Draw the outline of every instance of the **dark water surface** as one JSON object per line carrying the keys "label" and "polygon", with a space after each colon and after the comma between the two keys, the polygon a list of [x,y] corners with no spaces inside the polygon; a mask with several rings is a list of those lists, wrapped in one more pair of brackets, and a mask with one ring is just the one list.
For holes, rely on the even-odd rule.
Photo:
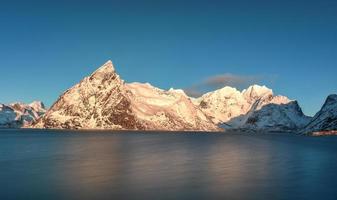
{"label": "dark water surface", "polygon": [[232,134],[151,133],[65,132],[30,130],[0,130],[0,199],[119,199],[337,199],[337,137],[310,137],[285,134],[270,135]]}

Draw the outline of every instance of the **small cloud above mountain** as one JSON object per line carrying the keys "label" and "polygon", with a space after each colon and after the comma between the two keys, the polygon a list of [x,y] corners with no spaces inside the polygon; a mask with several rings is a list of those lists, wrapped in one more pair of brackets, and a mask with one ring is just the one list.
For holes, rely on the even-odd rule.
{"label": "small cloud above mountain", "polygon": [[275,78],[273,77],[269,77],[261,75],[239,75],[228,73],[224,73],[226,74],[220,74],[212,76],[206,78],[200,82],[193,85],[184,89],[187,95],[194,97],[198,97],[205,93],[206,92],[215,90],[223,87],[228,86],[240,89],[246,88],[251,85],[254,84],[262,84],[260,83],[267,79],[271,80]]}

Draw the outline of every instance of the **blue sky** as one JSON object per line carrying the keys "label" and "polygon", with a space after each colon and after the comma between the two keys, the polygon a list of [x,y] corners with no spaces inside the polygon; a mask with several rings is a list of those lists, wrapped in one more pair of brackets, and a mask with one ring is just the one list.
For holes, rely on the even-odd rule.
{"label": "blue sky", "polygon": [[257,77],[254,81],[272,88],[276,94],[282,94],[299,101],[305,113],[312,115],[319,109],[328,94],[337,93],[337,1],[298,1],[294,0],[274,1],[195,1],[126,1],[31,1],[12,1],[2,2],[0,9],[0,49],[1,89],[0,102],[6,103],[14,101],[29,102],[38,98],[48,105],[52,104],[62,92],[89,74],[106,61],[111,59],[121,77],[127,81],[149,82],[154,85],[166,89],[171,88],[188,88],[211,77],[226,74],[238,77]]}

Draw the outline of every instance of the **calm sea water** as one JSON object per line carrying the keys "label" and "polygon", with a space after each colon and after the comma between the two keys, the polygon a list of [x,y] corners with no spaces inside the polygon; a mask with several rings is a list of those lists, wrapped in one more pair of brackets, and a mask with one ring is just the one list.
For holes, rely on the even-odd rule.
{"label": "calm sea water", "polygon": [[240,134],[180,133],[151,133],[65,132],[26,130],[0,130],[0,199],[108,199],[337,199],[337,137],[310,137],[285,134],[263,135]]}

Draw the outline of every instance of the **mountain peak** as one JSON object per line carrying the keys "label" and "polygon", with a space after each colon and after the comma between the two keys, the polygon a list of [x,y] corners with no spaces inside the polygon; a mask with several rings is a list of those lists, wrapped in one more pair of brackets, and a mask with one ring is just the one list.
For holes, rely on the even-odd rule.
{"label": "mountain peak", "polygon": [[321,110],[325,111],[326,110],[332,109],[330,108],[335,107],[336,104],[337,106],[337,94],[330,94],[326,99],[321,109]]}
{"label": "mountain peak", "polygon": [[226,86],[220,89],[219,90],[219,91],[226,92],[237,92],[238,90],[236,88],[228,86]]}
{"label": "mountain peak", "polygon": [[320,111],[315,114],[311,121],[306,127],[303,131],[305,133],[311,133],[318,132],[314,134],[316,134],[320,135],[320,134],[324,135],[325,133],[321,131],[337,130],[337,94],[332,94],[327,97],[327,98]]}
{"label": "mountain peak", "polygon": [[152,86],[148,83],[130,83],[132,84],[125,83],[116,73],[110,60],[94,72],[91,76],[85,78],[62,94],[45,115],[33,124],[32,127],[39,128],[81,129],[143,130],[208,130],[206,131],[218,130],[218,127],[203,113],[191,101],[187,96],[173,94]]}
{"label": "mountain peak", "polygon": [[242,94],[247,97],[249,96],[250,97],[261,97],[268,94],[269,95],[273,95],[273,91],[264,85],[262,86],[254,84],[254,85],[249,86],[248,88],[242,91]]}
{"label": "mountain peak", "polygon": [[264,85],[261,86],[261,85],[254,84],[250,86],[247,88],[247,91],[263,92],[271,91],[271,89],[270,89]]}
{"label": "mountain peak", "polygon": [[105,74],[114,73],[115,71],[113,64],[111,60],[108,60],[107,62],[100,67],[95,71],[93,72],[91,76],[93,76],[101,74]]}
{"label": "mountain peak", "polygon": [[326,102],[337,102],[337,94],[331,94],[327,97]]}

